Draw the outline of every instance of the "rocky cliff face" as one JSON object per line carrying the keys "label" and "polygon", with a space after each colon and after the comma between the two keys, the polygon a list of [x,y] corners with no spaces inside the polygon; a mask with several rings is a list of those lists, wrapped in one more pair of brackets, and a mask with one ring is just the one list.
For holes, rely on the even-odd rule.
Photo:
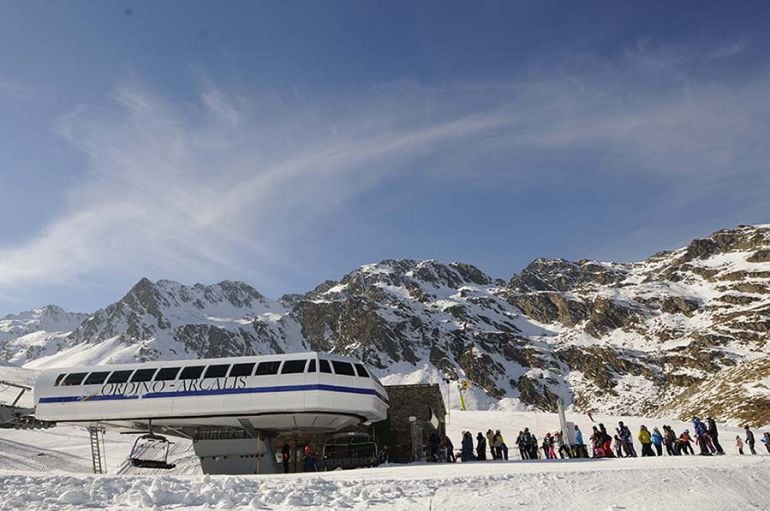
{"label": "rocky cliff face", "polygon": [[[740,420],[752,420],[770,407],[770,383],[766,365],[770,348],[770,226],[745,226],[717,232],[682,249],[659,253],[637,264],[538,259],[508,281],[492,278],[470,264],[392,259],[358,268],[338,281],[326,281],[307,294],[285,296],[273,302],[246,284],[228,281],[209,286],[142,280],[119,301],[91,315],[40,357],[25,355],[31,366],[190,357],[205,357],[308,350],[324,350],[354,355],[370,363],[386,381],[407,382],[469,379],[474,385],[468,397],[475,406],[528,406],[552,411],[560,397],[578,409],[630,414],[670,413],[683,414],[705,407]],[[724,401],[729,392],[743,400],[741,407]]]}

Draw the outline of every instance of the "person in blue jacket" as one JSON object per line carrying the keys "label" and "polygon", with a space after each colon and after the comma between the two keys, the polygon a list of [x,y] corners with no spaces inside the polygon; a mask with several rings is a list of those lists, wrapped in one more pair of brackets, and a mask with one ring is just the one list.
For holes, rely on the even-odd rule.
{"label": "person in blue jacket", "polygon": [[658,456],[662,456],[662,452],[663,436],[657,427],[654,427],[652,437],[652,442],[656,450]]}
{"label": "person in blue jacket", "polygon": [[582,432],[576,424],[574,427],[575,434],[575,438],[574,457],[583,458],[587,458],[588,456],[587,450],[584,441]]}
{"label": "person in blue jacket", "polygon": [[700,448],[700,455],[705,456],[710,456],[711,454],[707,447],[707,426],[697,416],[693,418],[693,424],[696,438],[696,442]]}

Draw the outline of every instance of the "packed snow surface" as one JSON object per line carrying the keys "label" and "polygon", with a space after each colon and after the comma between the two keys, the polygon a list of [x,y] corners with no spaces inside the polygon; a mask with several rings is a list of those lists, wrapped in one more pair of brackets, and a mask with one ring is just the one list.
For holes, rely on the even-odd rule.
{"label": "packed snow surface", "polygon": [[[770,457],[759,442],[757,456],[736,456],[733,442],[740,429],[723,426],[720,439],[728,455],[709,457],[691,456],[650,458],[519,461],[512,458],[516,451],[511,447],[512,460],[447,464],[388,465],[371,469],[283,475],[215,476],[192,475],[196,467],[187,442],[178,441],[174,461],[182,461],[179,472],[137,475],[136,469],[127,471],[124,461],[134,438],[107,433],[108,475],[89,475],[88,437],[82,429],[63,428],[41,431],[0,431],[0,510],[141,509],[245,509],[288,510],[306,509],[441,510],[614,510],[770,510],[766,481],[770,478]],[[518,430],[528,427],[540,437],[558,426],[556,415],[527,412],[460,412],[453,409],[448,430],[457,445],[462,430],[501,429],[510,447]],[[639,425],[660,426],[664,421],[627,417],[593,417],[611,427],[623,419],[636,434]],[[592,423],[586,416],[569,416],[587,433]],[[688,425],[675,421],[665,421],[681,432]],[[765,428],[754,430],[758,438]]]}

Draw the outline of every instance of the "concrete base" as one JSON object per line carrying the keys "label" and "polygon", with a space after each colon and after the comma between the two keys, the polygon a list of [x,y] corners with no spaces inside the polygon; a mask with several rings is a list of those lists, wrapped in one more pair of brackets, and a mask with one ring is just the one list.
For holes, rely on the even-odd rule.
{"label": "concrete base", "polygon": [[278,469],[275,457],[275,451],[272,437],[260,432],[256,438],[220,439],[201,439],[193,441],[194,451],[200,460],[202,469],[205,474],[268,474],[277,473]]}

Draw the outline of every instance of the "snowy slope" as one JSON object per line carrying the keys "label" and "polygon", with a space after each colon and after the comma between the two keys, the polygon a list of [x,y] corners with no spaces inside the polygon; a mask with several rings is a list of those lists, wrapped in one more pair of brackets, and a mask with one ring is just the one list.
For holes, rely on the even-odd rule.
{"label": "snowy slope", "polygon": [[[12,445],[11,455],[0,455],[0,509],[191,509],[262,509],[273,510],[320,509],[444,510],[505,509],[549,510],[560,509],[597,510],[770,510],[765,487],[770,473],[770,455],[736,456],[730,447],[728,456],[703,458],[696,456],[605,460],[477,462],[451,464],[393,465],[361,470],[265,476],[198,476],[169,473],[142,476],[130,474],[98,476],[88,475],[87,435],[71,428],[43,431],[17,431],[0,446]],[[554,414],[495,412],[453,412],[448,433],[456,439],[462,430],[480,431],[500,427],[510,444],[517,431],[527,426],[540,435],[558,424]],[[108,466],[116,470],[130,447],[124,436],[107,434]],[[610,425],[623,418],[635,430],[641,421],[650,426],[663,423],[630,417],[593,417]],[[584,416],[568,417],[589,430],[591,422]],[[736,430],[722,426],[724,445]],[[680,432],[686,425],[667,420]]]}

